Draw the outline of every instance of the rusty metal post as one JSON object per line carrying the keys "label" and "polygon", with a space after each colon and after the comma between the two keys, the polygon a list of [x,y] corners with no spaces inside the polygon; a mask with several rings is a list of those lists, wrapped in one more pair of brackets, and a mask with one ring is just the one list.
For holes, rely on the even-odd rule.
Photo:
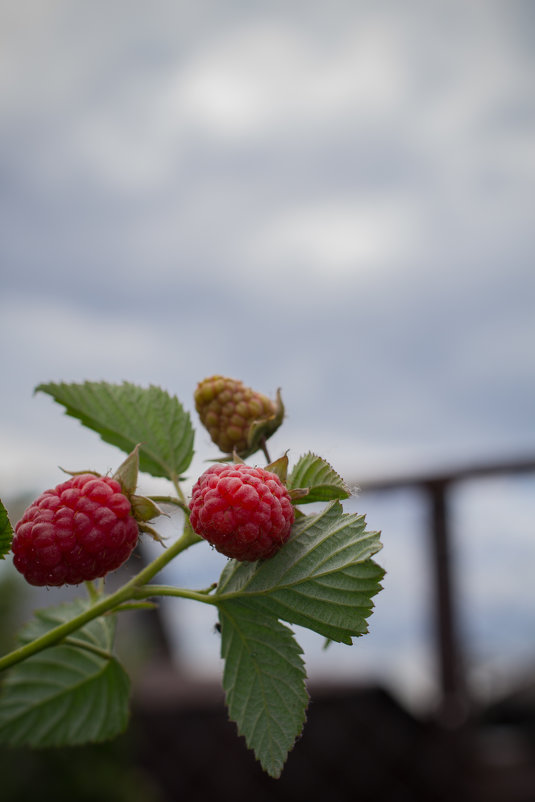
{"label": "rusty metal post", "polygon": [[454,586],[455,572],[451,553],[452,547],[450,527],[448,490],[456,484],[476,478],[500,475],[515,475],[535,472],[535,457],[526,457],[492,462],[488,461],[471,464],[433,474],[420,474],[350,482],[365,491],[385,492],[405,488],[418,488],[424,492],[429,506],[429,533],[432,585],[435,596],[434,616],[432,622],[435,638],[435,651],[441,698],[438,713],[439,720],[446,726],[453,728],[461,726],[466,720],[470,711],[470,697],[463,658],[456,591]]}
{"label": "rusty metal post", "polygon": [[458,727],[465,722],[468,712],[468,700],[455,598],[455,589],[453,585],[452,543],[451,538],[448,497],[448,490],[451,484],[446,480],[436,480],[424,483],[424,487],[430,500],[430,536],[434,576],[435,606],[435,622],[436,650],[440,680],[441,698],[438,713],[439,720],[445,726],[452,728]]}

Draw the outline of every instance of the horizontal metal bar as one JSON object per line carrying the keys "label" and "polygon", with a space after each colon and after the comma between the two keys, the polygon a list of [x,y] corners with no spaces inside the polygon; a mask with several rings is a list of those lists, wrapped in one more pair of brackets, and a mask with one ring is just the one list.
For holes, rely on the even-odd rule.
{"label": "horizontal metal bar", "polygon": [[429,470],[421,473],[380,478],[358,479],[354,482],[348,482],[349,486],[356,486],[363,491],[377,491],[443,484],[501,475],[535,472],[535,457],[528,457],[500,461],[475,463],[434,472]]}

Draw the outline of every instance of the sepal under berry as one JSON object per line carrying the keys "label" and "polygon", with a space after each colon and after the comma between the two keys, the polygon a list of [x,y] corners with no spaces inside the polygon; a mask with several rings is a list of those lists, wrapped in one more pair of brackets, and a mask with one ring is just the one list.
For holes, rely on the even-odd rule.
{"label": "sepal under berry", "polygon": [[286,452],[283,456],[272,462],[265,467],[265,470],[269,471],[277,475],[282,482],[286,483],[288,472],[288,468],[289,462],[288,457]]}
{"label": "sepal under berry", "polygon": [[132,506],[132,513],[135,519],[141,524],[161,515],[169,516],[161,510],[155,502],[151,498],[135,494],[131,494],[129,498]]}
{"label": "sepal under berry", "polygon": [[133,515],[136,520],[140,525],[140,529],[146,532],[155,539],[161,542],[161,538],[154,530],[149,527],[143,527],[142,525],[156,517],[162,515],[166,515],[151,498],[134,493],[137,487],[139,470],[139,451],[140,445],[139,443],[118,468],[113,477],[117,481],[121,484],[123,491],[130,501]]}
{"label": "sepal under berry", "polygon": [[267,439],[273,435],[281,425],[284,418],[285,409],[282,400],[280,388],[278,388],[275,402],[273,402],[274,406],[274,411],[272,415],[252,422],[247,433],[248,455],[257,451]]}
{"label": "sepal under berry", "polygon": [[123,490],[128,497],[134,494],[138,484],[139,464],[139,443],[118,468],[113,477],[116,480],[120,483]]}
{"label": "sepal under berry", "polygon": [[[289,461],[286,452],[283,456],[266,466],[265,470],[269,471],[277,475],[281,481],[286,485]],[[309,488],[292,488],[294,489],[288,490],[289,496],[292,502],[303,498],[308,495],[310,491]]]}
{"label": "sepal under berry", "polygon": [[159,543],[163,546],[165,545],[165,539],[152,527],[145,523],[139,523],[139,529],[141,533],[147,534],[154,540]]}

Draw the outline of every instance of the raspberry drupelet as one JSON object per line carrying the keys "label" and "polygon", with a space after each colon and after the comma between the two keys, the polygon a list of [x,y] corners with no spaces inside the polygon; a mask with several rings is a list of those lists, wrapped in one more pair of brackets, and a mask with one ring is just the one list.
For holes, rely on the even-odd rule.
{"label": "raspberry drupelet", "polygon": [[48,586],[74,585],[101,577],[116,569],[128,559],[137,543],[139,532],[138,525],[132,514],[130,501],[123,492],[120,483],[112,478],[87,474],[80,474],[45,492],[30,505],[16,526],[12,547],[15,566],[31,585]]}
{"label": "raspberry drupelet", "polygon": [[277,475],[261,468],[256,468],[241,464],[226,465],[217,463],[210,467],[200,476],[193,488],[190,506],[192,528],[224,555],[242,561],[254,561],[272,557],[288,539],[295,516],[289,493]]}

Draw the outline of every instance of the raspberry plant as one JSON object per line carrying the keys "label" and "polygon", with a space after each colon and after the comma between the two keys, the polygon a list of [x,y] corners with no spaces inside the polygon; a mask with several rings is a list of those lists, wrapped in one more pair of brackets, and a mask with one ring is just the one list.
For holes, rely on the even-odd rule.
{"label": "raspberry plant", "polygon": [[[341,503],[351,495],[341,477],[325,460],[311,452],[301,455],[290,470],[287,454],[271,463],[266,442],[283,421],[284,410],[279,392],[275,403],[231,379],[215,376],[198,383],[194,403],[211,436],[223,450],[217,465],[207,469],[195,484],[191,506],[185,496],[183,475],[193,459],[194,432],[189,415],[177,398],[159,388],[101,382],[40,384],[36,389],[60,403],[68,414],[129,455],[111,478],[84,469],[35,500],[14,530],[0,501],[0,558],[14,551],[16,567],[34,584],[78,582],[87,577],[85,597],[39,611],[20,633],[17,649],[0,658],[0,671],[6,670],[0,697],[0,743],[39,748],[103,741],[121,733],[127,726],[129,711],[129,677],[113,652],[116,615],[129,610],[154,606],[156,597],[180,597],[215,607],[221,627],[221,653],[224,660],[223,681],[229,715],[267,773],[277,778],[304,724],[308,699],[302,651],[287,623],[307,627],[330,641],[348,644],[365,632],[384,571],[371,558],[381,547],[379,533],[366,531],[364,516],[345,513]],[[113,593],[105,591],[105,574],[130,555],[131,541],[122,552],[110,533],[117,530],[160,539],[155,521],[165,508],[178,508],[181,530],[153,561]],[[203,590],[155,584],[161,569],[188,548],[207,540],[225,553],[240,556],[228,560],[217,582]],[[170,481],[170,495],[146,497],[136,495],[138,470]],[[267,465],[247,466],[242,460],[262,451]],[[301,507],[316,501],[313,513],[305,514]]]}

